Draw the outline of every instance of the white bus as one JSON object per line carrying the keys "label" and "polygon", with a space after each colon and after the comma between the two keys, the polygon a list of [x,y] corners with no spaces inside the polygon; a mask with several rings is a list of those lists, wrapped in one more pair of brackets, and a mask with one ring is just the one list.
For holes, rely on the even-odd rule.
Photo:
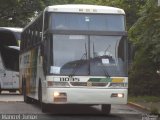
{"label": "white bus", "polygon": [[19,52],[20,48],[19,43],[20,39],[20,35],[22,31],[22,29],[20,28],[14,28],[4,27],[0,27],[0,94],[1,92],[1,91],[6,90],[12,92],[14,92],[18,90],[21,92],[21,90],[19,80]]}
{"label": "white bus", "polygon": [[126,104],[127,102],[128,85],[127,64],[127,33],[125,29],[125,12],[121,9],[107,6],[87,5],[80,5],[59,5],[49,6],[45,8],[42,14],[40,14],[37,18],[24,28],[22,35],[20,58],[20,80],[23,81],[24,95],[24,102],[31,102],[32,99],[39,100],[41,104],[42,111],[47,110],[47,106],[51,104],[56,106],[62,104],[69,105],[73,104],[94,105],[101,105],[102,111],[108,113],[111,111],[111,104]]}

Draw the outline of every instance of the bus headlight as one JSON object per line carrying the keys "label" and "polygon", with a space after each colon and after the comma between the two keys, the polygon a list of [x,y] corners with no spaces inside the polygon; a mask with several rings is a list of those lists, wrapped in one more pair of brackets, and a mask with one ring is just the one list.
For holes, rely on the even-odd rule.
{"label": "bus headlight", "polygon": [[58,92],[54,92],[53,96],[54,94],[54,97],[56,97],[60,96],[60,93]]}
{"label": "bus headlight", "polygon": [[67,93],[63,92],[54,91],[56,92],[53,93],[53,101],[56,102],[67,102]]}
{"label": "bus headlight", "polygon": [[115,88],[119,88],[120,86],[120,88],[124,87],[128,87],[128,84],[126,83],[110,83],[109,87]]}
{"label": "bus headlight", "polygon": [[70,87],[69,83],[67,82],[63,82],[51,81],[47,81],[47,86],[50,87]]}
{"label": "bus headlight", "polygon": [[124,98],[124,94],[122,93],[112,93],[111,95],[112,99],[113,97],[116,98]]}

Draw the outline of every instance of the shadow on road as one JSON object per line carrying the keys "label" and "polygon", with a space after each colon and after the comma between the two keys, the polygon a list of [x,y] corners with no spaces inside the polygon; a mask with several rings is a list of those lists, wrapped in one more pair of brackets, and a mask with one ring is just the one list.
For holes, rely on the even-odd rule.
{"label": "shadow on road", "polygon": [[[67,115],[80,115],[78,114],[87,115],[105,115],[109,116],[108,115],[102,112],[101,113],[100,106],[96,106],[82,105],[60,105],[62,104],[56,105],[52,105],[52,104],[48,106],[47,107],[47,112],[46,110],[45,114],[56,115],[56,114]],[[32,104],[33,106],[39,108],[41,110],[40,104],[38,103],[34,104]]]}
{"label": "shadow on road", "polygon": [[28,115],[26,114],[32,115],[32,114],[37,116],[38,118],[38,120],[71,120],[107,120],[140,120],[141,118],[141,114],[134,109],[131,108],[127,106],[120,105],[112,106],[112,110],[110,115],[107,115],[102,112],[101,113],[101,109],[100,105],[93,106],[81,105],[49,105],[47,108],[47,109],[46,113],[41,112],[41,110],[40,103],[39,103],[36,101],[33,103],[28,104],[23,102],[23,95],[15,94],[11,94],[13,95],[2,93],[4,94],[0,95],[0,114],[13,114]]}
{"label": "shadow on road", "polygon": [[[107,120],[105,119],[112,120],[121,120],[121,117],[117,115],[112,114],[108,115],[103,113],[103,112],[100,111],[100,109],[94,106],[77,105],[50,105],[48,108],[47,112],[42,114],[39,114],[39,119],[51,120],[49,119],[53,118],[51,119],[68,120]],[[33,106],[38,108],[41,109],[39,104],[33,104]]]}

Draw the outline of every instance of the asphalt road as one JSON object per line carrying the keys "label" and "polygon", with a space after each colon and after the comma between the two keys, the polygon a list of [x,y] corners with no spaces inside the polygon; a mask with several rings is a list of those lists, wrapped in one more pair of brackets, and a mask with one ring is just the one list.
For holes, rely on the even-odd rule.
{"label": "asphalt road", "polygon": [[30,119],[39,120],[142,120],[142,114],[144,114],[145,113],[132,107],[127,105],[112,105],[111,114],[109,115],[104,115],[100,110],[100,106],[95,106],[91,107],[87,106],[80,106],[82,105],[76,106],[62,106],[57,109],[53,109],[51,105],[48,112],[49,113],[42,113],[39,104],[27,104],[23,102],[23,98],[22,95],[12,94],[13,95],[4,94],[2,95],[0,95],[0,120],[6,120],[10,117],[13,117],[10,119],[17,119],[32,120]]}

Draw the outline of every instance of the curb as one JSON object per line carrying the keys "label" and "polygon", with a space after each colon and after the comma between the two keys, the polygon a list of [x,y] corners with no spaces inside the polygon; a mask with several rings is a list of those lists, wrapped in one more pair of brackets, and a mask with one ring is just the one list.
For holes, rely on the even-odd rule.
{"label": "curb", "polygon": [[148,108],[138,104],[133,102],[128,102],[127,104],[133,107],[135,107],[139,109],[144,110],[149,112],[150,110]]}

